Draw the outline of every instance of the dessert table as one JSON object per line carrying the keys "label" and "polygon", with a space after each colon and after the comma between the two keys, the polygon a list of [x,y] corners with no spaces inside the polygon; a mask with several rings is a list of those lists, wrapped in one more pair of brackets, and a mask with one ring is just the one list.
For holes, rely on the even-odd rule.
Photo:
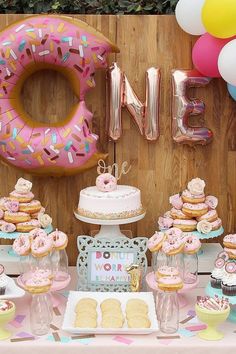
{"label": "dessert table", "polygon": [[205,341],[197,337],[198,330],[202,325],[194,316],[194,307],[196,296],[204,294],[206,284],[209,280],[209,276],[205,275],[201,275],[198,287],[188,294],[189,305],[180,311],[180,328],[177,333],[170,335],[163,334],[162,332],[146,335],[94,335],[90,335],[78,336],[67,333],[60,330],[63,319],[63,314],[67,299],[68,289],[76,289],[77,285],[76,269],[71,266],[70,271],[72,280],[70,286],[62,292],[60,304],[54,309],[53,320],[51,326],[51,333],[42,337],[34,337],[31,332],[29,324],[29,295],[25,295],[23,298],[15,299],[16,309],[16,318],[8,326],[12,333],[12,337],[8,340],[0,342],[0,353],[13,354],[18,354],[21,349],[23,354],[47,354],[51,350],[59,354],[64,354],[68,352],[71,354],[100,354],[118,354],[122,350],[123,353],[134,354],[140,354],[146,352],[150,354],[162,353],[189,354],[197,354],[204,353],[207,349],[207,354],[220,354],[224,351],[232,352],[236,350],[236,329],[235,324],[228,321],[221,326],[221,330],[225,333],[224,339],[220,341]]}

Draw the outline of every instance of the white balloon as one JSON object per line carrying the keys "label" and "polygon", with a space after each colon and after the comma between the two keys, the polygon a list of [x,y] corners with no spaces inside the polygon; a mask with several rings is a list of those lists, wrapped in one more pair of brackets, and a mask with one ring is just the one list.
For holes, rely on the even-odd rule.
{"label": "white balloon", "polygon": [[188,33],[194,35],[199,35],[203,34],[207,31],[206,30],[203,25],[202,21],[202,17],[201,15],[203,6],[205,2],[205,0],[179,0],[176,7],[175,13],[177,22],[182,29]]}
{"label": "white balloon", "polygon": [[234,39],[226,44],[222,49],[218,58],[218,68],[221,75],[224,80],[228,83],[234,86],[236,86],[236,39]]}

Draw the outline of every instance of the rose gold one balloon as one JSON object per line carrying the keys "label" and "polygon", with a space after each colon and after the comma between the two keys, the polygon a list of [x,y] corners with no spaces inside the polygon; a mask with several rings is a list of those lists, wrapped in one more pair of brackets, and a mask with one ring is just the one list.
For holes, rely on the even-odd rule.
{"label": "rose gold one balloon", "polygon": [[205,127],[193,127],[189,125],[189,116],[203,114],[205,110],[205,106],[202,100],[196,99],[192,100],[188,98],[187,93],[188,88],[193,87],[205,87],[209,83],[211,79],[203,76],[196,70],[172,70],[172,87],[173,91],[172,106],[172,136],[175,142],[180,143],[188,144],[192,145],[199,144],[205,145],[211,142],[213,135],[212,131]]}
{"label": "rose gold one balloon", "polygon": [[126,107],[138,127],[141,134],[149,141],[157,140],[159,136],[159,111],[160,89],[160,69],[153,68],[149,68],[146,73],[146,99],[145,104],[141,102],[130,84],[126,75],[121,70],[115,62],[109,69],[107,77],[107,94],[109,106],[107,114],[108,130],[108,134],[110,138],[116,141],[122,136],[122,127],[121,108]]}

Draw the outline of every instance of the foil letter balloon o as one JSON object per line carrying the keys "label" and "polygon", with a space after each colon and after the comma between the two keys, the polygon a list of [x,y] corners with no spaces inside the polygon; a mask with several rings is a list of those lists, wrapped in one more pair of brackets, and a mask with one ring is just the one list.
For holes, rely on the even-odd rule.
{"label": "foil letter balloon o", "polygon": [[[92,118],[92,114],[86,107],[84,99],[86,92],[95,86],[94,73],[97,68],[106,68],[106,55],[110,52],[119,52],[118,48],[99,32],[81,21],[64,16],[44,15],[25,18],[4,29],[0,34],[0,156],[7,162],[32,174],[57,176],[77,173],[96,165],[98,160],[105,156],[97,151],[96,144],[98,137],[90,131],[89,124]],[[54,125],[47,125],[34,122],[26,113],[21,105],[19,97],[22,85],[31,74],[42,69],[53,69],[61,72],[71,83],[79,102],[64,121]]]}
{"label": "foil letter balloon o", "polygon": [[115,62],[108,70],[107,94],[109,106],[108,111],[107,124],[108,122],[108,134],[110,138],[116,141],[122,136],[122,120],[121,115],[122,107],[126,107],[137,126],[141,135],[143,135],[149,141],[157,140],[159,136],[159,111],[160,89],[160,69],[154,68],[149,68],[146,72],[146,99],[145,104],[141,102],[131,86],[126,75],[121,70]]}
{"label": "foil letter balloon o", "polygon": [[191,127],[188,121],[190,115],[194,115],[203,114],[205,110],[205,106],[203,102],[198,99],[190,100],[187,96],[187,91],[189,87],[204,87],[209,83],[211,79],[203,76],[195,70],[172,70],[172,87],[173,91],[172,108],[172,136],[175,142],[179,143],[190,144],[190,145],[199,144],[205,145],[211,142],[213,134],[211,130],[205,127]]}

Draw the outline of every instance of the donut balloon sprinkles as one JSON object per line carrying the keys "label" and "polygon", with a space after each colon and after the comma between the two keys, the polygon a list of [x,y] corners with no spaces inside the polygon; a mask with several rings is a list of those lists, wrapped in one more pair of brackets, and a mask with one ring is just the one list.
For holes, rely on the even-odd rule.
{"label": "donut balloon sprinkles", "polygon": [[[119,52],[118,48],[110,42],[107,38],[84,22],[64,16],[44,15],[28,17],[4,29],[0,34],[0,106],[1,110],[0,119],[0,155],[6,162],[35,174],[66,175],[77,173],[96,165],[98,160],[104,156],[97,151],[96,144],[98,136],[92,133],[89,127],[89,123],[92,118],[92,113],[88,111],[84,99],[86,92],[95,86],[94,77],[95,69],[107,67],[106,57],[109,52]],[[64,121],[50,126],[35,122],[26,113],[20,103],[20,94],[23,83],[33,73],[43,69],[49,69],[60,71],[71,83],[79,102]]]}

